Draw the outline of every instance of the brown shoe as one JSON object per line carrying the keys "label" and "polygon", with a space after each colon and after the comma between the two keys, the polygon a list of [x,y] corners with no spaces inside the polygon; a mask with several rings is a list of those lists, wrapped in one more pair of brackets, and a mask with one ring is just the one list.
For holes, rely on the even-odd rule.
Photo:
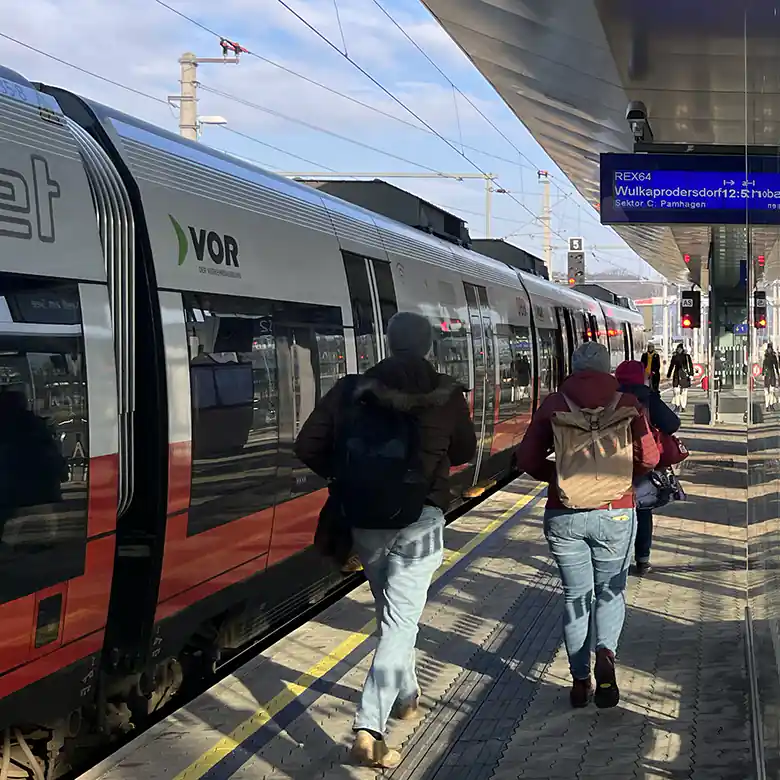
{"label": "brown shoe", "polygon": [[356,735],[351,751],[352,758],[358,764],[369,767],[388,769],[396,767],[401,763],[401,756],[399,752],[389,748],[383,740],[376,739],[371,733],[360,729]]}
{"label": "brown shoe", "polygon": [[615,656],[611,651],[605,648],[601,648],[596,652],[595,672],[596,688],[594,699],[596,706],[600,708],[611,708],[617,706],[620,698],[619,689],[616,681],[615,666]]}
{"label": "brown shoe", "polygon": [[414,696],[414,697],[403,702],[397,702],[395,709],[395,717],[400,720],[409,721],[419,719],[421,715],[419,704],[419,695]]}
{"label": "brown shoe", "polygon": [[587,707],[590,701],[593,690],[592,682],[590,677],[584,680],[573,680],[572,686],[570,690],[570,703],[573,708],[582,708]]}

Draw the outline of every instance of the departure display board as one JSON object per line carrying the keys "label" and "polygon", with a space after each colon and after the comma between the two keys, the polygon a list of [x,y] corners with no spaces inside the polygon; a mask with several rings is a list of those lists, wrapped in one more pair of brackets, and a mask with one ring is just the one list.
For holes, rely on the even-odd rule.
{"label": "departure display board", "polygon": [[648,154],[601,154],[601,220],[603,224],[752,224],[769,225],[780,224],[780,157],[748,156],[735,155],[731,156]]}

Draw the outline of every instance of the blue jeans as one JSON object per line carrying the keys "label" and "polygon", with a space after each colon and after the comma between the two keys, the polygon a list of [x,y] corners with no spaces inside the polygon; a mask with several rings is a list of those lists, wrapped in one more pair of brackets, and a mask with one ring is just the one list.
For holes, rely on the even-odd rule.
{"label": "blue jeans", "polygon": [[649,562],[652,542],[653,526],[653,511],[650,509],[636,509],[637,521],[637,528],[635,546],[635,558],[637,563]]}
{"label": "blue jeans", "polygon": [[[546,510],[544,522],[544,531],[552,554],[559,568],[564,591],[564,639],[573,679],[584,680],[590,676],[590,655],[595,633],[595,650],[606,648],[615,654],[625,618],[625,591],[631,553],[636,531],[636,515],[634,509],[576,511],[566,510]],[[594,595],[596,606],[592,609]]]}
{"label": "blue jeans", "polygon": [[417,522],[401,530],[353,529],[353,540],[374,597],[378,630],[378,643],[364,687],[353,729],[363,729],[383,734],[396,701],[404,703],[419,695],[415,666],[415,646],[419,623],[433,576],[443,561],[444,548],[443,533],[445,522],[443,512],[436,507],[425,506]]}

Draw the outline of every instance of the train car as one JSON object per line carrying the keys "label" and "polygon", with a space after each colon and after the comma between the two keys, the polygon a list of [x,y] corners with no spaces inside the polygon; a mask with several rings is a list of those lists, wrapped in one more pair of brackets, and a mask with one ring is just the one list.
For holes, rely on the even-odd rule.
{"label": "train car", "polygon": [[[313,552],[312,543],[325,485],[293,457],[293,440],[316,403],[343,375],[364,371],[386,355],[384,332],[398,309],[422,312],[434,326],[433,362],[466,388],[479,445],[473,461],[452,473],[453,507],[514,472],[513,453],[539,403],[569,372],[571,353],[581,341],[600,340],[618,362],[634,354],[642,324],[636,312],[602,303],[195,143],[58,88],[30,84],[14,72],[0,72],[0,153],[5,196],[0,201],[0,417],[6,407],[29,427],[0,425],[0,470],[33,439],[61,471],[44,503],[6,505],[0,527],[3,637],[0,641],[0,729],[7,729],[18,771],[31,750],[46,768],[68,765],[71,744],[128,730],[176,694],[186,677],[210,672],[221,658],[299,613],[343,580]],[[49,431],[54,447],[45,448],[35,430]]]}

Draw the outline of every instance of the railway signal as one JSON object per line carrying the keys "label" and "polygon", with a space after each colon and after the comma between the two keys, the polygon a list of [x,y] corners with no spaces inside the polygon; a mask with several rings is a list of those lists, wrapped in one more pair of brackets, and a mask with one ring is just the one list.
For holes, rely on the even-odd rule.
{"label": "railway signal", "polygon": [[568,264],[568,280],[569,286],[585,283],[585,260],[584,243],[582,237],[573,237],[568,239],[568,252],[567,256]]}
{"label": "railway signal", "polygon": [[701,324],[701,291],[691,290],[682,293],[680,300],[681,328],[686,329],[691,329],[700,328]]}
{"label": "railway signal", "polygon": [[757,329],[765,329],[767,326],[767,314],[766,291],[754,291],[754,302],[753,311],[754,327]]}

